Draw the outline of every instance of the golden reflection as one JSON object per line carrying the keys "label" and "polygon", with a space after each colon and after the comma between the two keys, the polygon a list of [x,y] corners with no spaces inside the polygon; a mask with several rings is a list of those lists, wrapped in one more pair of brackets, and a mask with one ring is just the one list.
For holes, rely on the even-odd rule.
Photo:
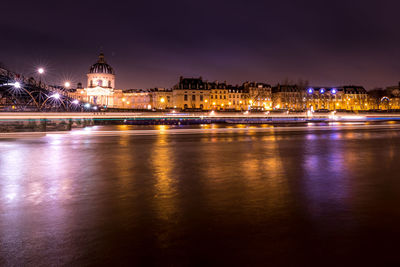
{"label": "golden reflection", "polygon": [[173,178],[174,160],[174,152],[172,151],[172,147],[167,141],[168,136],[163,134],[159,134],[157,138],[151,158],[152,170],[153,168],[156,180],[155,189],[155,199],[156,209],[160,219],[167,221],[173,218],[173,217],[176,212],[176,189],[174,185],[175,182]]}
{"label": "golden reflection", "polygon": [[119,130],[128,130],[129,128],[129,126],[127,125],[118,125],[117,128]]}
{"label": "golden reflection", "polygon": [[169,127],[166,125],[156,125],[156,129],[160,131],[161,133],[165,133],[165,132]]}
{"label": "golden reflection", "polygon": [[[285,206],[287,202],[285,199],[289,191],[287,182],[284,175],[284,159],[280,156],[279,149],[279,140],[275,135],[261,136],[251,136],[251,134],[245,134],[228,138],[218,137],[212,140],[202,139],[206,144],[202,145],[199,153],[201,164],[206,166],[204,176],[207,184],[206,187],[213,192],[207,195],[209,201],[216,210],[226,210],[240,201],[243,207],[261,208],[270,210],[279,209]],[[219,152],[223,149],[225,155],[230,155],[239,149],[242,153],[236,157],[232,156],[223,157]],[[226,142],[232,143],[232,149],[226,144]],[[233,188],[226,186],[229,184],[235,184]],[[269,196],[267,202],[265,202],[265,196]],[[259,201],[259,203],[253,203]]]}

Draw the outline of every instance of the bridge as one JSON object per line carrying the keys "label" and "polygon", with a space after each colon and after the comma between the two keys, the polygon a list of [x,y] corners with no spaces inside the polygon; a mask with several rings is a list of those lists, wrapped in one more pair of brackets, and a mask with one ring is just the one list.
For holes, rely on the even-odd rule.
{"label": "bridge", "polygon": [[0,111],[36,111],[45,112],[54,111],[58,112],[73,111],[77,112],[88,111],[89,107],[94,108],[86,103],[82,103],[69,97],[67,89],[61,86],[56,86],[48,85],[31,77],[25,77],[25,76],[8,70],[0,66]]}

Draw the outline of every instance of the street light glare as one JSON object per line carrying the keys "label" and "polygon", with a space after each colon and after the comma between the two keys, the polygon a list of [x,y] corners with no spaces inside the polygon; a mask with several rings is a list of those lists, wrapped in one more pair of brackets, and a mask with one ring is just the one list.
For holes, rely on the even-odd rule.
{"label": "street light glare", "polygon": [[75,100],[71,102],[76,105],[80,103],[79,102],[78,100]]}
{"label": "street light glare", "polygon": [[14,85],[15,88],[21,88],[21,84],[19,82],[15,82]]}
{"label": "street light glare", "polygon": [[60,94],[56,93],[54,94],[50,97],[57,99],[61,98],[60,97]]}
{"label": "street light glare", "polygon": [[38,68],[38,72],[39,74],[43,74],[44,73],[44,69],[42,68]]}
{"label": "street light glare", "polygon": [[65,82],[64,86],[67,88],[69,88],[71,86],[70,82],[66,81],[68,82]]}

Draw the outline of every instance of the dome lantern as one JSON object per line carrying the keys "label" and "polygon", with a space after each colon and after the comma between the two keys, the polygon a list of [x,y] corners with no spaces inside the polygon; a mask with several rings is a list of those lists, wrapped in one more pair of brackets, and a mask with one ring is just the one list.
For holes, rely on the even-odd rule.
{"label": "dome lantern", "polygon": [[90,67],[89,72],[90,73],[98,73],[111,74],[115,74],[114,71],[114,70],[110,65],[106,63],[105,58],[103,53],[100,53],[98,61]]}

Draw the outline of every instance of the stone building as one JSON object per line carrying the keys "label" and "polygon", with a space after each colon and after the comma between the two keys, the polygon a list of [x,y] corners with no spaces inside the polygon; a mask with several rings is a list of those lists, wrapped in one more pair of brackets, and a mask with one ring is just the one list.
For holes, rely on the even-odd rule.
{"label": "stone building", "polygon": [[271,85],[265,83],[249,82],[245,82],[243,85],[244,90],[248,93],[249,100],[251,107],[251,109],[260,110],[270,110],[273,108],[272,97],[272,89]]}
{"label": "stone building", "polygon": [[210,109],[210,89],[208,88],[207,83],[203,81],[201,77],[199,78],[186,78],[180,77],[179,83],[173,87],[173,92],[172,94],[173,98],[174,108],[187,109],[195,109],[206,110]]}
{"label": "stone building", "polygon": [[103,107],[120,109],[157,110],[176,109],[197,111],[206,110],[240,111],[251,110],[294,110],[298,111],[313,110],[348,110],[391,109],[400,108],[400,86],[389,87],[384,93],[388,95],[377,100],[366,92],[364,88],[360,86],[326,87],[307,87],[303,85],[285,85],[279,84],[273,87],[266,83],[252,82],[246,82],[241,85],[231,85],[226,82],[211,82],[205,81],[201,78],[188,78],[180,77],[179,82],[171,89],[162,88],[121,90],[115,88],[115,71],[106,61],[103,53],[101,53],[96,63],[91,66],[87,75],[87,85],[85,89],[81,86],[70,92],[70,96],[80,101]]}
{"label": "stone building", "polygon": [[296,85],[282,85],[278,84],[278,85],[272,88],[272,98],[273,108],[276,109],[301,110],[306,109],[305,97],[305,93],[304,89]]}

